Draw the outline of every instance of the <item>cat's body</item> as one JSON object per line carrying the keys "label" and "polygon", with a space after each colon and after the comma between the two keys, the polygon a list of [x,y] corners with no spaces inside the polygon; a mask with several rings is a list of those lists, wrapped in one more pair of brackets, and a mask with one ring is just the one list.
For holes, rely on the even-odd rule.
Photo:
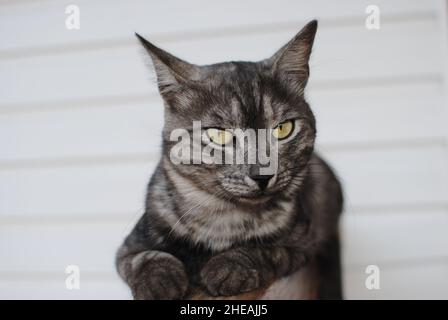
{"label": "cat's body", "polygon": [[[148,186],[145,213],[118,252],[117,265],[120,275],[129,285],[136,299],[200,298],[214,296],[234,296],[250,298],[316,298],[337,299],[342,297],[340,271],[338,219],[342,209],[342,193],[340,185],[332,171],[313,151],[315,132],[314,117],[302,94],[308,77],[308,60],[317,25],[313,21],[272,58],[259,63],[235,62],[202,67],[189,64],[166,53],[141,38],[143,44],[151,55],[157,72],[159,87],[166,104],[163,152],[161,160]],[[204,128],[279,128],[289,128],[289,136],[279,146],[278,168],[273,175],[260,175],[261,164],[175,164],[170,157],[170,151],[174,144],[169,135],[176,128],[192,129],[192,121],[201,120]]]}

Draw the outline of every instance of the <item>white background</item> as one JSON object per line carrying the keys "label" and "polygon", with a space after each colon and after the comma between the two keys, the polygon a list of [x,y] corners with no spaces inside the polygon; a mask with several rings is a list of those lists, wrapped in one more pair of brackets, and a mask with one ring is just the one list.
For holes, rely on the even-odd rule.
{"label": "white background", "polygon": [[[163,108],[150,72],[133,33],[138,31],[160,46],[192,62],[201,64],[230,60],[255,60],[267,57],[293,36],[309,19],[318,18],[320,22],[311,64],[311,79],[307,94],[318,120],[318,148],[336,169],[344,183],[346,195],[346,210],[342,225],[345,294],[347,298],[448,298],[448,129],[446,0],[323,1],[210,0],[130,1],[93,0],[77,1],[7,1],[0,3],[0,298],[129,298],[128,290],[117,277],[113,264],[115,251],[142,212],[145,188],[159,153]],[[69,291],[65,287],[65,267],[70,264],[80,265],[82,289]],[[370,291],[364,287],[366,265],[379,265],[381,272],[381,289]],[[70,3],[80,7],[81,30],[65,29],[65,8]],[[367,4],[375,4],[381,9],[381,30],[365,29]]]}

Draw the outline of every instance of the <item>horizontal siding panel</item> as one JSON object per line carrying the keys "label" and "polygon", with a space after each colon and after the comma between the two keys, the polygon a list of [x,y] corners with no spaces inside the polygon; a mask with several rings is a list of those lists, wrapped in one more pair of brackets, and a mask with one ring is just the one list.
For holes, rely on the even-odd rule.
{"label": "horizontal siding panel", "polygon": [[[159,1],[155,3],[141,0],[118,2],[111,6],[109,1],[76,1],[81,13],[81,29],[77,31],[68,31],[65,27],[65,7],[74,2],[66,0],[9,5],[2,7],[0,13],[0,36],[2,40],[0,50],[15,50],[25,48],[58,45],[77,45],[81,43],[120,38],[131,38],[134,31],[149,32],[156,34],[181,34],[198,31],[207,33],[208,30],[227,28],[239,28],[254,25],[274,25],[289,22],[306,21],[317,17],[323,21],[336,18],[341,19],[356,17],[355,22],[364,23],[366,6],[372,4],[368,1],[352,0],[337,4],[327,0],[314,1],[311,7],[307,1],[296,1],[282,0],[275,3],[253,0],[243,2],[235,0],[216,3],[204,0],[184,1]],[[389,16],[435,12],[437,3],[417,1],[397,0],[393,2],[382,0],[374,3],[381,8],[383,16]],[[33,28],[23,28],[24,21]],[[100,16],[102,23],[97,23]],[[39,15],[35,15],[38,9]]]}
{"label": "horizontal siding panel", "polygon": [[[155,164],[146,158],[131,159],[127,163],[107,163],[101,162],[74,166],[70,164],[63,166],[5,170],[0,172],[0,216],[44,214],[48,215],[61,214],[92,214],[136,212],[141,209],[145,185]],[[348,209],[354,206],[383,206],[418,205],[436,203],[446,203],[445,151],[442,147],[433,147],[354,151],[344,152],[325,152],[344,184]]]}
{"label": "horizontal siding panel", "polygon": [[77,166],[73,166],[24,170],[12,170],[0,172],[0,216],[22,214],[26,216],[45,215],[68,215],[116,213],[125,214],[135,214],[142,211],[146,186],[156,163],[145,160],[122,164],[106,163]]}
{"label": "horizontal siding panel", "polygon": [[151,99],[145,102],[116,105],[105,107],[62,109],[58,111],[40,112],[26,114],[0,115],[0,143],[4,148],[0,156],[0,161],[11,162],[15,160],[79,157],[117,155],[143,153],[160,153],[161,140],[161,132],[163,124],[163,104],[161,99]]}
{"label": "horizontal siding panel", "polygon": [[[77,223],[62,225],[37,225],[29,224],[22,226],[0,226],[1,231],[0,253],[3,259],[0,268],[0,272],[27,272],[31,273],[48,272],[59,273],[63,276],[67,265],[78,265],[81,273],[96,273],[109,276],[115,274],[115,254],[124,239],[130,231],[132,215],[131,213],[129,223],[108,223],[106,216],[104,221],[96,223]],[[15,250],[7,250],[11,243],[15,243]]]}
{"label": "horizontal siding panel", "polygon": [[[14,273],[45,274],[50,273],[63,276],[66,265],[79,265],[81,273],[91,274],[103,278],[112,277],[116,274],[114,263],[115,252],[132,227],[138,216],[129,215],[129,220],[121,222],[108,222],[106,215],[104,221],[66,224],[43,225],[30,223],[22,225],[4,225],[0,227],[0,256],[2,263],[0,267],[0,278],[3,274]],[[345,269],[349,271],[372,264],[385,266],[412,261],[423,262],[436,258],[448,258],[448,245],[446,237],[446,231],[448,227],[448,214],[444,212],[422,212],[406,215],[391,212],[386,214],[376,214],[360,217],[355,214],[347,214],[343,220],[342,227]],[[8,250],[11,243],[15,244],[15,250]]]}
{"label": "horizontal siding panel", "polygon": [[448,268],[445,263],[433,265],[429,264],[421,264],[415,265],[410,264],[394,268],[380,267],[380,290],[368,290],[365,286],[365,280],[367,276],[364,272],[365,268],[350,272],[346,272],[344,281],[345,287],[345,295],[347,299],[443,299],[448,299]]}
{"label": "horizontal siding panel", "polygon": [[131,295],[129,290],[124,283],[123,284],[117,276],[115,280],[98,280],[94,278],[87,279],[81,274],[80,290],[70,290],[66,289],[65,284],[66,275],[63,270],[52,279],[39,279],[23,277],[22,279],[0,279],[0,299],[5,300],[45,300],[49,299],[54,300],[82,300],[86,299],[117,300],[124,300],[131,299]]}
{"label": "horizontal siding panel", "polygon": [[443,116],[444,112],[443,89],[441,84],[427,83],[429,84],[392,84],[385,86],[375,86],[364,88],[353,88],[330,90],[319,90],[311,91],[309,95],[309,102],[315,114],[317,123],[317,143],[325,145],[357,144],[361,146],[368,146],[377,142],[385,142],[417,140],[430,140],[443,136]]}
{"label": "horizontal siding panel", "polygon": [[[156,92],[156,87],[149,79],[153,76],[151,70],[144,65],[149,58],[142,51],[135,40],[133,44],[125,47],[68,53],[60,55],[41,56],[0,62],[0,84],[5,88],[0,108],[18,108],[22,106],[39,105],[58,102],[62,105],[66,102],[96,98],[144,95]],[[397,78],[416,77],[422,81],[441,73],[440,45],[436,36],[436,23],[432,21],[404,22],[384,26],[377,32],[367,31],[363,26],[324,28],[318,34],[315,53],[312,58],[311,67],[312,73],[310,87],[324,84],[328,87],[335,86],[346,81],[388,77]],[[293,36],[297,30],[285,32],[261,33],[257,35],[237,35],[184,42],[167,43],[163,47],[193,62],[203,64],[228,60],[258,60],[269,56],[278,48]]]}
{"label": "horizontal siding panel", "polygon": [[354,212],[344,216],[342,226],[343,257],[346,265],[366,266],[371,265],[380,265],[392,261],[409,260],[424,261],[429,258],[438,257],[446,257],[448,262],[448,239],[446,235],[448,224],[448,211],[425,211],[401,213],[396,213],[392,211],[380,212],[369,214],[361,214]]}
{"label": "horizontal siding panel", "polygon": [[[134,154],[158,154],[160,150],[164,107],[160,98],[156,97],[147,101],[124,103],[104,107],[78,108],[64,108],[42,112],[7,115],[0,115],[0,143],[2,150],[0,157],[0,165],[16,161],[56,159]],[[358,89],[333,90],[322,92],[311,92],[310,97],[311,105],[316,114],[318,129],[318,143],[325,146],[337,146],[347,144],[356,144],[381,143],[391,141],[434,139],[443,137],[443,105],[440,85],[430,84],[414,84]]]}
{"label": "horizontal siding panel", "polygon": [[444,147],[431,146],[423,148],[417,147],[402,148],[396,147],[381,151],[377,149],[342,152],[322,152],[336,171],[344,186],[346,205],[349,210],[353,207],[380,206],[421,205],[446,204],[447,189],[446,184],[446,151]]}

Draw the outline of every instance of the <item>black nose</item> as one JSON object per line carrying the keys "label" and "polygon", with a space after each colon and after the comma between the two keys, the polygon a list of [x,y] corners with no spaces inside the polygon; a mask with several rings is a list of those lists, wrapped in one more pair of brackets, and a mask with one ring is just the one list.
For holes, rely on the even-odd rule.
{"label": "black nose", "polygon": [[267,189],[266,188],[270,180],[273,176],[274,175],[251,175],[250,178],[256,182],[261,190]]}

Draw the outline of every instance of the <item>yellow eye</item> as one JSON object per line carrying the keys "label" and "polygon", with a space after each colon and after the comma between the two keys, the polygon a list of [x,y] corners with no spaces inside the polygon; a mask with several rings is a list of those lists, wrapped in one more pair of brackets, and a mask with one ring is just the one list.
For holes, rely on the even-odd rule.
{"label": "yellow eye", "polygon": [[273,135],[276,139],[281,140],[286,138],[290,136],[293,131],[294,127],[294,125],[293,121],[289,120],[277,125],[278,126],[273,129]]}
{"label": "yellow eye", "polygon": [[232,141],[233,135],[228,131],[223,130],[221,129],[211,128],[206,131],[208,136],[213,143],[220,145],[225,145]]}

